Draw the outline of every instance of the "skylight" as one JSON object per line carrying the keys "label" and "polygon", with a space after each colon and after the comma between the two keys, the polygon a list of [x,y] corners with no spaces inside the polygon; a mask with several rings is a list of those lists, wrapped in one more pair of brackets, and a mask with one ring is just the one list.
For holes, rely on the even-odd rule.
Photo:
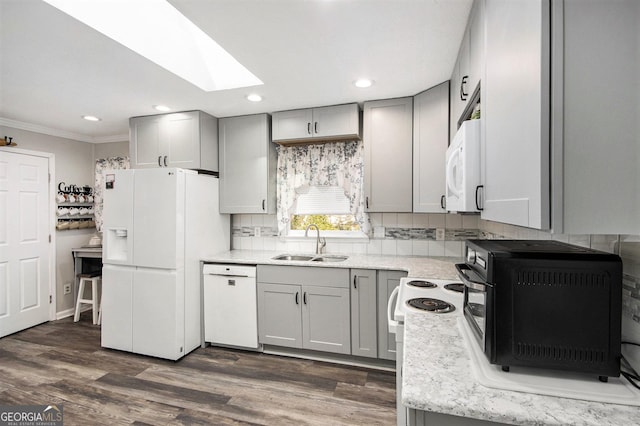
{"label": "skylight", "polygon": [[53,6],[157,64],[205,91],[214,91],[259,85],[263,82],[255,76],[205,33],[165,0],[43,0]]}

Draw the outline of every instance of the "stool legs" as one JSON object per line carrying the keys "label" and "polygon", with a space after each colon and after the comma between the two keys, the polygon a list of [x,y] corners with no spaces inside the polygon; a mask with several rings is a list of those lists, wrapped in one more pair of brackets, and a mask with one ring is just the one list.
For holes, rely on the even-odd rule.
{"label": "stool legs", "polygon": [[92,319],[93,324],[97,324],[98,320],[98,284],[97,279],[92,279],[92,297],[91,301],[92,309]]}
{"label": "stool legs", "polygon": [[[101,320],[99,288],[98,288],[101,276],[88,278],[83,276],[80,280],[76,305],[75,307],[74,322],[79,322],[81,304],[90,304],[92,309],[92,320],[93,324],[100,324]],[[85,283],[90,281],[92,294],[90,299],[84,299]]]}
{"label": "stool legs", "polygon": [[83,298],[85,286],[85,279],[81,277],[78,290],[77,302],[76,302],[74,318],[74,322],[78,322],[79,321],[80,313],[80,309]]}

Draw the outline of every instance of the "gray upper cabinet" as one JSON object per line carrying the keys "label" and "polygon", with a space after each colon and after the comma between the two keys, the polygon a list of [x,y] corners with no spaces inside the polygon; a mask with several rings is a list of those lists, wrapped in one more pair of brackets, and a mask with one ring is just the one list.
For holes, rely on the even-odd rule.
{"label": "gray upper cabinet", "polygon": [[351,284],[351,350],[353,355],[375,358],[378,356],[377,337],[377,274],[376,270],[372,270],[352,269],[350,278]]}
{"label": "gray upper cabinet", "polygon": [[132,168],[143,168],[174,167],[204,170],[218,172],[218,119],[200,111],[183,112],[130,118],[130,159]]}
{"label": "gray upper cabinet", "polygon": [[390,271],[380,270],[378,273],[378,354],[379,359],[396,360],[396,348],[395,335],[388,332],[387,303],[392,292],[400,284],[400,279],[407,276],[407,272],[401,271]]}
{"label": "gray upper cabinet", "polygon": [[412,135],[413,125],[413,97],[364,102],[364,130],[365,200],[367,212],[412,212],[412,163],[413,139]]}
{"label": "gray upper cabinet", "polygon": [[273,123],[272,136],[273,142],[284,143],[294,143],[320,141],[345,140],[356,140],[360,139],[361,128],[360,111],[357,103],[350,104],[279,112],[273,113],[272,117]]}
{"label": "gray upper cabinet", "polygon": [[465,32],[459,50],[455,66],[451,76],[450,101],[451,118],[450,123],[450,138],[453,138],[458,128],[458,123],[481,79],[484,56],[484,0],[474,0]]}
{"label": "gray upper cabinet", "polygon": [[270,139],[270,117],[266,114],[224,118],[219,120],[220,161],[220,209],[221,213],[245,214],[250,213],[275,213],[276,195],[275,183],[277,158],[275,146]]}
{"label": "gray upper cabinet", "polygon": [[424,213],[442,213],[446,212],[443,199],[445,191],[445,157],[448,144],[449,102],[449,82],[445,82],[415,96],[413,105],[413,211]]}
{"label": "gray upper cabinet", "polygon": [[531,0],[515,2],[504,0],[487,0],[485,5],[486,23],[485,75],[482,81],[482,138],[483,208],[481,215],[483,219],[540,229],[548,229],[550,225],[549,204],[549,134],[550,82],[549,77],[550,55],[549,29],[550,7],[548,0]]}
{"label": "gray upper cabinet", "polygon": [[640,75],[640,53],[628,40],[638,40],[640,16],[639,2],[631,0],[610,1],[598,0],[587,2],[572,0],[551,2],[547,0],[528,0],[515,3],[507,0],[486,0],[486,70],[482,85],[484,210],[481,215],[485,219],[568,234],[637,234],[640,230],[640,186],[639,171],[640,145],[637,140],[640,92],[633,84],[635,76]]}
{"label": "gray upper cabinet", "polygon": [[569,234],[640,234],[640,126],[640,88],[638,84],[640,73],[640,2],[635,0],[593,1],[566,0],[558,3],[552,2],[553,23],[552,34],[552,52],[563,53],[552,57],[552,139],[552,227],[554,232]]}

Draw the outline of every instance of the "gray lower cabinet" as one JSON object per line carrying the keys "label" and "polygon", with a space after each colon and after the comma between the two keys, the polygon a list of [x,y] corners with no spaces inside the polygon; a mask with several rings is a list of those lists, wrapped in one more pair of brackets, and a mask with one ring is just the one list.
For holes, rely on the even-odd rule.
{"label": "gray lower cabinet", "polygon": [[383,359],[392,360],[396,360],[395,339],[395,335],[388,332],[387,309],[387,303],[392,292],[399,284],[401,278],[406,277],[407,273],[403,271],[384,271],[382,270],[378,272],[378,358]]}
{"label": "gray lower cabinet", "polygon": [[378,334],[377,329],[378,325],[377,310],[377,270],[352,269],[350,278],[351,282],[351,353],[354,355],[375,358],[378,356]]}
{"label": "gray lower cabinet", "polygon": [[263,344],[347,354],[351,354],[350,324],[349,269],[259,265],[257,273],[258,277],[258,326],[259,342]]}
{"label": "gray lower cabinet", "polygon": [[258,305],[259,343],[298,348],[302,348],[302,331],[300,295],[301,286],[296,285],[265,283],[259,282],[258,287]]}

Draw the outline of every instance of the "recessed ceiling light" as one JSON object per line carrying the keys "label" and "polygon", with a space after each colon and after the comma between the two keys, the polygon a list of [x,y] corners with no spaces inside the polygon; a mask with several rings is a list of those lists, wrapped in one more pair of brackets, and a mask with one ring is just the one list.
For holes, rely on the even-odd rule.
{"label": "recessed ceiling light", "polygon": [[153,108],[159,111],[166,112],[170,111],[172,109],[164,105],[154,105]]}
{"label": "recessed ceiling light", "polygon": [[225,50],[166,0],[118,1],[44,0],[49,4],[78,20],[205,91],[212,91],[259,85],[264,84]]}
{"label": "recessed ceiling light", "polygon": [[262,101],[262,97],[260,95],[256,94],[251,94],[247,96],[247,99],[252,102],[258,102]]}
{"label": "recessed ceiling light", "polygon": [[89,121],[95,121],[93,122],[101,121],[101,119],[95,116],[89,115],[83,115],[82,118]]}
{"label": "recessed ceiling light", "polygon": [[369,79],[359,79],[354,82],[354,84],[355,86],[361,88],[366,88],[370,87],[373,83],[373,81]]}

